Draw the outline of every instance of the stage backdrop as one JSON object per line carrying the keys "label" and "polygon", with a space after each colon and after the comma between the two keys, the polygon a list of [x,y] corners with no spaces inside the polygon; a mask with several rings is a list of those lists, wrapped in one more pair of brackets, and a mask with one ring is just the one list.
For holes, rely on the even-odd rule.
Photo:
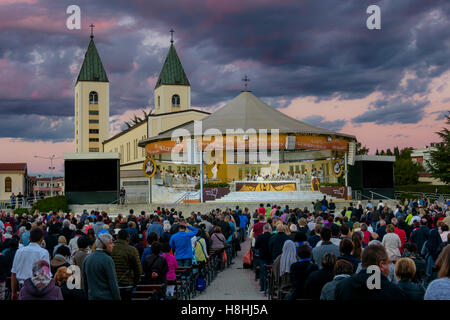
{"label": "stage backdrop", "polygon": [[236,182],[236,191],[296,191],[296,183],[294,182]]}
{"label": "stage backdrop", "polygon": [[73,160],[65,160],[64,169],[65,167],[65,193],[68,200],[69,204],[107,204],[116,202],[118,198],[120,186],[119,175],[119,159],[75,159]]}

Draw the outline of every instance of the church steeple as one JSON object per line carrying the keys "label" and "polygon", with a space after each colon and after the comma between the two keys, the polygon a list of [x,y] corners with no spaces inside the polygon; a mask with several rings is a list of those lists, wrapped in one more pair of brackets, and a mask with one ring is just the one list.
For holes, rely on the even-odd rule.
{"label": "church steeple", "polygon": [[177,112],[189,109],[191,104],[190,97],[190,84],[174,46],[173,35],[174,31],[170,29],[171,36],[170,47],[154,89],[155,109],[157,114]]}
{"label": "church steeple", "polygon": [[[162,85],[183,85],[190,86],[189,80],[186,75],[173,43],[171,43],[168,54],[167,55],[162,69],[155,87],[155,89]],[[170,41],[173,42],[173,40]]]}
{"label": "church steeple", "polygon": [[85,54],[84,60],[79,74],[77,80],[77,81],[90,81],[109,82],[106,72],[104,68],[96,47],[93,38],[94,38],[91,32],[91,39],[87,50]]}

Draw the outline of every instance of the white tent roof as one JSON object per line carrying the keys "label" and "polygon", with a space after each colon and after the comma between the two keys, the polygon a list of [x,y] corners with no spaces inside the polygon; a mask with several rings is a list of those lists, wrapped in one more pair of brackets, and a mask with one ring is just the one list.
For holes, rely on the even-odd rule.
{"label": "white tent roof", "polygon": [[[254,95],[249,91],[244,91],[224,106],[202,120],[202,128],[203,132],[208,129],[219,129],[224,135],[227,129],[242,129],[245,131],[249,129],[254,129],[257,131],[260,129],[267,129],[269,134],[271,129],[279,129],[279,133],[298,134],[328,135],[344,137],[349,139],[356,140],[356,136],[347,135],[338,133],[302,122],[292,118],[265,103]],[[140,142],[144,144],[147,142],[170,139],[173,131],[177,129],[185,129],[194,134],[194,122],[192,121],[164,132],[156,136]]]}

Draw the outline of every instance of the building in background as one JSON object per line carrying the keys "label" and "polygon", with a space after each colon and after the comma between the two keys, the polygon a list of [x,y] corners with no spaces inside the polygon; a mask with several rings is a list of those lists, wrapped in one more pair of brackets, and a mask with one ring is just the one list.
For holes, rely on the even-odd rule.
{"label": "building in background", "polygon": [[50,197],[52,192],[52,182],[53,184],[53,196],[63,195],[65,194],[64,189],[64,177],[53,177],[53,180],[49,177],[43,177],[40,176],[36,177],[31,177],[35,180],[35,184],[33,187],[33,192],[34,196],[38,199],[46,197]]}
{"label": "building in background", "polygon": [[431,145],[421,149],[414,149],[411,155],[411,160],[416,163],[422,165],[425,171],[419,173],[419,182],[424,183],[428,183],[434,185],[443,185],[442,181],[433,177],[429,171],[429,167],[426,161],[431,161],[431,152],[436,150],[443,143],[438,143],[434,142],[429,144]]}
{"label": "building in background", "polygon": [[13,192],[16,196],[20,193],[27,197],[32,196],[33,188],[33,180],[28,176],[27,167],[27,163],[0,163],[0,201],[4,202],[9,200]]}

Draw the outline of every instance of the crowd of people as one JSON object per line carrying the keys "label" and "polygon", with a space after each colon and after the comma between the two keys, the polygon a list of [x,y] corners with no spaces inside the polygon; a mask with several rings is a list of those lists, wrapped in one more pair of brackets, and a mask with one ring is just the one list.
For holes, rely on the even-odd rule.
{"label": "crowd of people", "polygon": [[398,299],[421,300],[450,299],[450,248],[447,244],[450,238],[450,201],[439,203],[423,199],[409,201],[390,208],[381,201],[376,204],[351,203],[342,210],[336,210],[336,205],[325,198],[316,201],[310,208],[294,209],[273,204],[261,205],[252,212],[248,208],[218,209],[202,213],[193,211],[187,217],[174,209],[158,208],[149,214],[145,212],[136,215],[132,210],[126,215],[109,216],[106,212],[85,211],[81,214],[55,212],[15,215],[10,212],[0,212],[0,299],[41,300],[130,300],[138,284],[162,284],[164,299],[175,297],[177,268],[197,265],[199,276],[212,255],[219,256],[222,262],[231,259],[240,248],[241,243],[248,237],[252,248],[244,257],[250,257],[262,294],[269,294],[270,298],[339,300],[354,299]]}
{"label": "crowd of people", "polygon": [[[175,297],[176,271],[179,267],[197,266],[198,277],[204,277],[205,267],[210,256],[215,255],[219,257],[221,263],[231,260],[240,249],[240,245],[249,223],[249,218],[242,211],[214,210],[203,215],[193,212],[186,218],[178,211],[158,208],[149,215],[145,212],[135,215],[133,209],[126,215],[111,217],[105,212],[85,211],[80,215],[58,212],[26,214],[20,216],[7,212],[0,212],[0,299],[39,300],[131,300],[137,284],[161,284],[163,288],[159,298],[170,299]],[[79,275],[79,286],[74,285]]]}
{"label": "crowd of people", "polygon": [[429,300],[450,299],[450,249],[448,245],[450,237],[450,201],[441,204],[423,198],[407,201],[391,209],[380,200],[376,205],[369,200],[365,207],[359,202],[355,205],[351,203],[340,211],[324,197],[312,204],[312,210],[283,208],[272,204],[261,204],[252,217],[254,221],[251,231],[254,269],[259,280],[261,293],[269,293],[269,298],[288,299],[311,299],[334,300],[386,299]]}

